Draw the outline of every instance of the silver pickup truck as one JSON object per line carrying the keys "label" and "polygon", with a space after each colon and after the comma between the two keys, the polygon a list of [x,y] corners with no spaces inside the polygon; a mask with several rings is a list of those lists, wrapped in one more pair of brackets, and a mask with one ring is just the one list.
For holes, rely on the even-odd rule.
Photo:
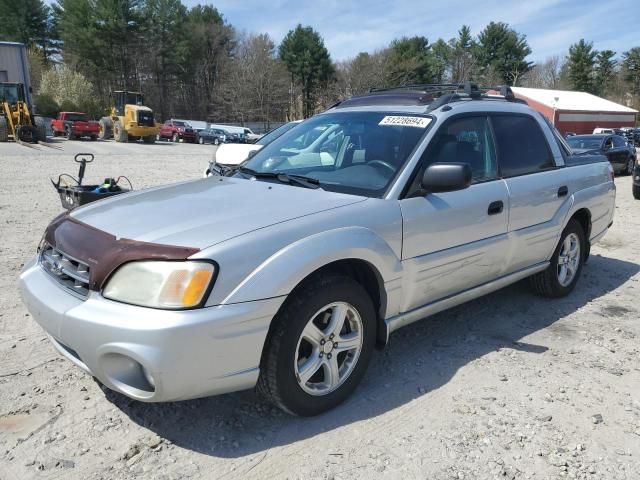
{"label": "silver pickup truck", "polygon": [[[528,277],[537,294],[558,298],[573,291],[592,244],[601,238],[612,224],[615,196],[612,168],[604,156],[575,155],[544,117],[514,98],[509,88],[492,95],[469,84],[379,91],[343,101],[273,141],[227,176],[217,176],[125,194],[82,207],[54,219],[44,234],[37,256],[23,268],[20,284],[25,304],[60,353],[113,390],[143,402],[172,401],[254,388],[283,410],[298,415],[314,415],[336,406],[352,393],[362,378],[376,346],[384,346],[393,330]],[[298,148],[301,134],[322,138],[313,150]]]}

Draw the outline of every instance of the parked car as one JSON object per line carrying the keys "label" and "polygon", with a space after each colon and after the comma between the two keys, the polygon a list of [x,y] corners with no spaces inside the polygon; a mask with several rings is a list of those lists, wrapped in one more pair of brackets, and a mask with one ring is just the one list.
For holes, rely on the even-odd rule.
{"label": "parked car", "polygon": [[251,129],[247,128],[244,128],[244,137],[247,143],[254,143],[258,141],[263,135],[253,133]]}
{"label": "parked car", "polygon": [[222,145],[217,149],[204,174],[205,177],[214,174],[227,171],[236,167],[248,158],[251,153],[256,151],[282,135],[300,123],[301,120],[286,123],[272,130],[263,136],[257,141],[251,144],[228,144]]}
{"label": "parked car", "polygon": [[218,129],[210,128],[198,132],[197,138],[199,144],[204,144],[208,143],[218,145],[226,141],[227,135],[225,131]]}
{"label": "parked car", "polygon": [[[339,404],[352,393],[364,375],[377,344],[381,348],[395,329],[530,276],[534,291],[551,298],[567,296],[577,284],[591,245],[603,237],[612,223],[616,191],[611,166],[602,155],[572,155],[561,136],[540,115],[505,91],[505,98],[480,94],[474,87],[428,102],[439,84],[426,91],[375,92],[343,102],[299,125],[262,148],[230,177],[206,178],[120,195],[82,207],[55,218],[47,228],[36,257],[25,265],[20,277],[22,297],[32,315],[61,354],[111,389],[142,402],[175,401],[256,387],[270,402],[293,414],[314,416]],[[316,151],[300,147],[300,135],[322,139]]]}
{"label": "parked car", "polygon": [[172,120],[168,120],[162,125],[157,140],[170,140],[174,142],[184,141],[187,142],[195,143],[197,136],[197,134],[193,128],[188,124],[182,121]]}
{"label": "parked car", "polygon": [[60,112],[55,120],[51,120],[51,126],[54,136],[64,136],[68,139],[79,139],[82,137],[88,137],[95,141],[99,133],[100,127],[98,122],[88,120],[87,115],[81,112]]}
{"label": "parked car", "polygon": [[565,139],[575,153],[598,153],[606,156],[610,162],[615,172],[619,174],[623,173],[631,175],[635,164],[636,156],[635,148],[629,145],[624,137],[617,135],[577,135]]}

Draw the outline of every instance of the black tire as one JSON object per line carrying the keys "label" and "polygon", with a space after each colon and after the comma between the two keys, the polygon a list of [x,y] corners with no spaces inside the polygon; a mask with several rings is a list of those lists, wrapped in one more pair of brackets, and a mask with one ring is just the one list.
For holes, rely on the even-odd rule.
{"label": "black tire", "polygon": [[636,160],[633,156],[630,156],[627,163],[626,174],[629,175],[633,175],[634,170],[635,166]]}
{"label": "black tire", "polygon": [[45,142],[47,141],[47,123],[44,118],[37,116],[35,118],[34,116],[34,121],[37,131],[38,141]]}
{"label": "black tire", "polygon": [[198,138],[198,142],[200,145],[204,145],[205,143],[205,142],[204,138],[199,136]]}
{"label": "black tire", "polygon": [[6,119],[5,117],[0,115],[0,142],[7,142],[9,137],[8,132],[8,128],[7,124]]}
{"label": "black tire", "polygon": [[[581,224],[576,219],[571,219],[563,231],[557,246],[551,259],[549,267],[545,270],[530,277],[530,282],[534,291],[539,295],[550,298],[559,298],[568,295],[575,287],[580,276],[588,250],[588,245],[586,239],[586,235]],[[562,285],[558,277],[559,256],[565,239],[572,234],[577,235],[580,249],[578,259],[578,265],[572,280],[566,285]]]}
{"label": "black tire", "polygon": [[[376,333],[376,317],[374,307],[370,297],[362,286],[350,277],[335,275],[326,275],[312,278],[296,289],[290,296],[273,320],[262,355],[260,375],[257,385],[257,391],[270,402],[290,414],[304,416],[314,416],[333,408],[345,400],[355,389],[364,375],[374,349]],[[323,395],[312,395],[304,391],[297,381],[293,360],[297,353],[298,342],[304,329],[315,313],[333,302],[346,302],[356,310],[362,321],[362,344],[360,353],[351,372],[336,389]]]}
{"label": "black tire", "polygon": [[172,142],[177,143],[179,142],[179,137],[177,133],[174,133],[172,136]]}
{"label": "black tire", "polygon": [[71,127],[70,126],[66,126],[65,129],[65,136],[68,140],[72,140],[74,137],[74,135],[72,133]]}
{"label": "black tire", "polygon": [[636,200],[640,200],[640,185],[633,184],[632,189],[633,196]]}
{"label": "black tire", "polygon": [[113,130],[113,120],[109,117],[102,117],[99,122],[100,128],[98,137],[102,140],[107,140],[112,138]]}
{"label": "black tire", "polygon": [[213,142],[214,145],[217,146],[218,146],[220,142],[218,138],[215,138]]}
{"label": "black tire", "polygon": [[128,136],[126,131],[122,126],[120,122],[121,121],[116,120],[113,125],[113,135],[114,139],[118,142],[124,143],[128,142]]}

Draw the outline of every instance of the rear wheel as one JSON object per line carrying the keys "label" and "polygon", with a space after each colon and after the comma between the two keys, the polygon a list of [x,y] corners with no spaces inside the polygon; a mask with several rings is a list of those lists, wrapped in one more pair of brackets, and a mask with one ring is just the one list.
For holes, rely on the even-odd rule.
{"label": "rear wheel", "polygon": [[539,295],[552,298],[558,298],[568,295],[574,288],[580,275],[588,247],[585,234],[581,225],[576,219],[571,219],[562,233],[560,240],[552,256],[549,267],[544,271],[531,276],[531,285]]}
{"label": "rear wheel", "polygon": [[102,117],[99,122],[99,135],[98,135],[101,140],[106,140],[112,138],[113,126],[113,122],[111,118],[107,117]]}
{"label": "rear wheel", "polygon": [[201,145],[203,145],[205,142],[203,137],[198,137],[198,143]]}
{"label": "rear wheel", "polygon": [[633,197],[637,200],[640,200],[640,185],[638,185],[634,184],[632,188]]}
{"label": "rear wheel", "polygon": [[121,121],[116,120],[113,125],[113,133],[114,139],[118,142],[126,142],[128,141],[128,137],[127,133],[122,126],[120,122]]}
{"label": "rear wheel", "polygon": [[172,136],[172,141],[175,143],[179,142],[179,137],[177,133],[174,133]]}
{"label": "rear wheel", "polygon": [[216,146],[220,144],[218,143],[220,143],[218,138],[215,138],[213,142],[213,144]]}
{"label": "rear wheel", "polygon": [[628,159],[626,171],[627,175],[633,175],[633,173],[635,166],[636,161],[634,157],[632,156]]}
{"label": "rear wheel", "polygon": [[362,286],[348,276],[328,275],[310,280],[296,291],[274,319],[262,356],[260,375],[257,387],[259,392],[275,405],[292,414],[304,416],[317,415],[338,405],[350,395],[363,377],[374,348],[376,328],[376,317],[372,301]]}
{"label": "rear wheel", "polygon": [[0,142],[7,142],[8,140],[8,129],[7,125],[6,118],[2,116],[0,116]]}
{"label": "rear wheel", "polygon": [[72,140],[74,137],[70,126],[65,126],[65,136],[68,140]]}

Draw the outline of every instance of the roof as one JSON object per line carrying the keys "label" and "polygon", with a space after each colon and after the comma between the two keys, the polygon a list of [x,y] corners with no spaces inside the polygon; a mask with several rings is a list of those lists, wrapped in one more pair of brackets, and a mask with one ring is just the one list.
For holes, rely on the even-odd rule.
{"label": "roof", "polygon": [[517,95],[544,105],[559,110],[606,112],[633,113],[638,113],[637,110],[619,104],[585,92],[574,91],[554,90],[519,87],[512,87],[513,92]]}

